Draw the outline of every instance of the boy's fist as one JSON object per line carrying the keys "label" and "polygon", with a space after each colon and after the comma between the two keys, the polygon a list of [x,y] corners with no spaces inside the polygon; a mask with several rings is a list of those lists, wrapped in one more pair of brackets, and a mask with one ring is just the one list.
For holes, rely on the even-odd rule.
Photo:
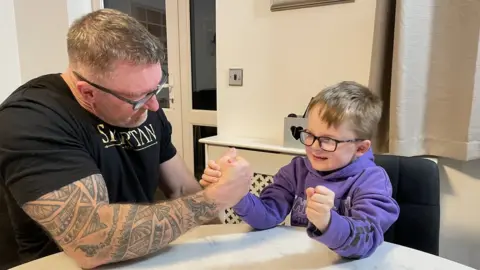
{"label": "boy's fist", "polygon": [[311,187],[306,189],[306,195],[307,199],[306,212],[307,217],[311,223],[313,223],[317,229],[321,231],[322,233],[326,231],[330,222],[331,216],[331,210],[334,206],[335,193],[329,189],[323,186],[316,186],[315,188]]}

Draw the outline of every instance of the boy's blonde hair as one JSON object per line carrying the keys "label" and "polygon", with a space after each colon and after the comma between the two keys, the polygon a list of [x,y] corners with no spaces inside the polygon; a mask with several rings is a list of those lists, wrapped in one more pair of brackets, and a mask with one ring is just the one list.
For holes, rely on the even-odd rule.
{"label": "boy's blonde hair", "polygon": [[366,87],[358,83],[350,81],[344,81],[326,88],[319,92],[311,101],[307,109],[308,114],[315,106],[319,106],[321,119],[327,123],[330,128],[331,125],[337,127],[346,121],[353,130],[359,139],[371,139],[375,133],[382,114],[382,100],[374,94]]}

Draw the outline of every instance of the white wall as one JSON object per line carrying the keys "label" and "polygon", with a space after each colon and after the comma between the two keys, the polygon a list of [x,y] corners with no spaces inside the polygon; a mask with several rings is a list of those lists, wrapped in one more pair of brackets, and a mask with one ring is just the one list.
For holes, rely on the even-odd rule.
{"label": "white wall", "polygon": [[439,159],[438,164],[439,164],[441,185],[441,211],[440,246],[440,256],[471,266],[480,270],[480,212],[478,208],[480,205],[480,160],[466,162],[462,162],[449,159]]}
{"label": "white wall", "polygon": [[93,4],[96,3],[96,6],[102,5],[101,0],[70,0],[66,0],[67,5],[67,9],[68,25],[71,25],[72,22],[82,16],[92,11],[94,8]]}
{"label": "white wall", "polygon": [[[239,0],[237,1],[217,1],[217,69],[218,131],[219,135],[267,138],[275,142],[281,143],[283,136],[283,118],[292,112],[302,114],[310,99],[326,86],[342,80],[354,80],[368,85],[373,42],[373,31],[376,0],[362,0],[351,3],[279,12],[270,12],[270,0]],[[228,87],[228,68],[244,68],[244,87]]]}
{"label": "white wall", "polygon": [[69,25],[74,19],[92,10],[91,0],[59,0],[41,1],[19,0],[1,0],[0,5],[0,18],[2,42],[0,43],[2,64],[0,70],[2,85],[0,92],[0,103],[21,84],[37,76],[49,73],[58,73],[63,72],[67,65],[68,61],[66,50],[66,36]]}
{"label": "white wall", "polygon": [[15,0],[15,16],[17,29],[18,47],[21,70],[21,78],[23,82],[27,81],[41,74],[57,72],[62,72],[67,63],[66,42],[66,31],[68,27],[67,4],[65,0],[36,1],[24,0]]}
{"label": "white wall", "polygon": [[[272,13],[269,9],[270,0],[243,0],[239,1],[217,1],[217,71],[218,127],[219,135],[233,137],[249,137],[267,139],[275,143],[282,143],[283,119],[289,112],[302,113],[310,97],[314,95],[324,86],[342,80],[355,80],[368,85],[372,66],[373,32],[376,0],[358,0],[354,3]],[[441,213],[440,256],[480,269],[480,210],[480,161],[462,162],[440,158],[438,162],[441,175]],[[422,33],[419,29],[431,29],[424,24],[433,22],[425,20],[443,4],[450,4],[450,9],[441,9],[448,14],[462,18],[462,22],[469,23],[468,16],[476,16],[475,1],[423,0],[403,0],[421,8],[412,13],[410,20],[423,23],[419,25],[410,24],[405,28],[417,39],[410,39],[410,48],[416,56],[404,69],[418,69],[416,59],[429,53],[421,50],[432,46],[419,46],[420,38],[429,39],[430,33]],[[228,87],[228,70],[231,66],[244,68],[244,87]],[[416,72],[408,80],[414,87],[418,77],[428,75]]]}
{"label": "white wall", "polygon": [[0,65],[0,80],[3,84],[0,88],[0,103],[16,88],[20,85],[21,80],[20,69],[20,64],[18,51],[17,34],[14,10],[14,0],[2,0],[0,3],[0,34],[1,38],[0,47],[0,59],[2,59]]}

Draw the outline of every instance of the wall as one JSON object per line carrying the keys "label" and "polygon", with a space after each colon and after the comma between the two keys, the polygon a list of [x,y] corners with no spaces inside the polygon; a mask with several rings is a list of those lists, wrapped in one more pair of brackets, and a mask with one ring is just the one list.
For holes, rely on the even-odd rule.
{"label": "wall", "polygon": [[480,211],[477,209],[480,204],[480,160],[465,162],[441,158],[438,162],[440,170],[441,198],[441,216],[440,239],[440,256],[471,266],[476,269],[480,269]]}
{"label": "wall", "polygon": [[[245,0],[241,1],[217,1],[217,69],[218,129],[219,135],[228,135],[267,138],[280,143],[283,139],[283,118],[292,112],[302,114],[310,98],[326,86],[342,80],[354,80],[364,84],[369,84],[370,66],[372,54],[374,21],[376,4],[376,0],[362,0],[351,3],[279,12],[270,12],[270,0]],[[242,87],[228,87],[228,68],[244,68],[244,82]]]}
{"label": "wall", "polygon": [[14,7],[14,0],[2,0],[0,3],[0,35],[2,39],[0,43],[0,59],[2,59],[0,66],[0,80],[2,83],[2,87],[0,87],[0,102],[2,102],[10,93],[14,89],[19,86],[21,81],[19,56],[18,51],[17,32],[15,20]]}
{"label": "wall", "polygon": [[0,4],[0,18],[2,42],[0,51],[2,62],[0,73],[2,84],[0,92],[0,102],[4,100],[7,96],[21,84],[37,76],[48,73],[60,73],[66,68],[68,61],[66,50],[66,36],[69,25],[74,19],[92,10],[91,0],[52,0],[48,1],[12,0],[3,0]]}
{"label": "wall", "polygon": [[[359,0],[355,3],[273,13],[269,11],[269,0],[245,0],[241,1],[217,1],[217,68],[218,128],[220,136],[264,138],[280,144],[282,140],[283,119],[289,112],[302,113],[309,98],[326,85],[342,80],[356,80],[361,83],[381,85],[372,73],[380,73],[381,63],[370,62],[381,57],[373,40],[374,19],[376,8],[375,0]],[[438,161],[441,176],[441,213],[440,256],[480,269],[480,212],[477,208],[480,203],[480,161],[462,162],[441,158]],[[439,0],[435,1],[398,0],[409,5],[401,6],[403,12],[409,7],[416,6],[406,19],[408,34],[415,38],[409,39],[409,52],[415,55],[407,65],[401,67],[407,70],[418,69],[418,58],[429,53],[424,50],[432,46],[419,46],[420,38],[428,40],[431,33],[421,31],[431,29],[428,18],[443,5],[450,5],[447,12],[467,23],[467,17],[477,13],[473,11],[465,13],[466,5],[473,5],[474,1]],[[244,87],[228,87],[228,70],[231,66],[244,68]],[[415,86],[419,76],[427,76],[423,71],[414,73],[404,82]],[[379,8],[387,10],[384,2],[379,2]]]}
{"label": "wall", "polygon": [[65,0],[38,1],[22,0],[15,0],[15,14],[17,30],[18,46],[21,70],[22,83],[41,74],[56,72],[62,72],[67,63],[67,56],[65,43],[66,31],[68,27],[67,4]]}

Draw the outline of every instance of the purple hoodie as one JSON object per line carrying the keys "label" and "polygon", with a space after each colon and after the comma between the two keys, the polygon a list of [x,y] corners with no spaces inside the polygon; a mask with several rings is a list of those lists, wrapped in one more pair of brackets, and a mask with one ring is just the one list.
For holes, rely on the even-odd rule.
{"label": "purple hoodie", "polygon": [[[327,174],[316,171],[306,157],[296,157],[287,165],[281,168],[279,172],[274,176],[274,183],[266,187],[258,197],[250,193],[245,196],[233,209],[243,220],[255,229],[266,229],[274,227],[281,223],[291,211],[291,226],[307,226],[307,234],[312,238],[323,243],[342,257],[353,258],[362,258],[370,256],[383,241],[383,233],[398,219],[400,209],[397,203],[392,197],[392,188],[389,178],[384,169],[375,165],[373,154],[371,149],[355,161],[343,168]],[[331,209],[331,220],[328,228],[323,234],[318,230],[308,220],[305,212],[306,202],[305,190],[309,187],[314,187],[321,184],[335,193],[335,209]]]}

